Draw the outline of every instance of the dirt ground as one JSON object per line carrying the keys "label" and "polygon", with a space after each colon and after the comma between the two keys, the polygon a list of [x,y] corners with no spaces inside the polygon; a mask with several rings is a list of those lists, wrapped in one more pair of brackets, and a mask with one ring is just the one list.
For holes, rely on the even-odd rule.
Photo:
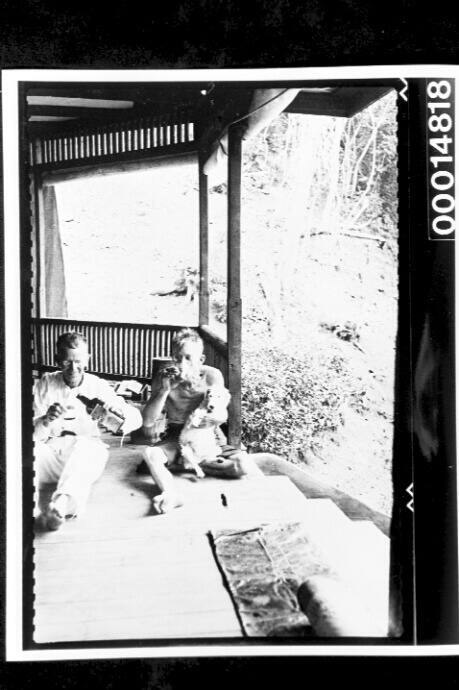
{"label": "dirt ground", "polygon": [[[359,390],[365,391],[361,412],[346,407],[343,427],[325,437],[320,455],[309,454],[306,459],[307,470],[389,515],[392,502],[391,462],[392,452],[392,416],[397,300],[397,260],[388,247],[350,237],[337,239],[321,235],[311,238],[309,257],[301,277],[301,293],[296,295],[292,310],[295,314],[285,331],[286,345],[290,352],[335,352],[343,356]],[[183,297],[161,297],[154,293],[171,290],[184,267],[198,267],[198,204],[196,171],[192,168],[170,169],[61,184],[56,189],[65,265],[69,316],[78,319],[193,325],[197,323],[198,304]],[[243,301],[245,313],[258,309],[255,299],[253,274],[261,258],[269,266],[272,259],[270,243],[258,244],[252,240],[263,225],[263,213],[255,208],[249,209],[243,225]],[[210,204],[210,245],[211,277],[224,275],[226,263],[226,196],[213,193]],[[244,347],[256,348],[260,341],[255,322],[247,318],[244,322]],[[355,324],[358,337],[354,342],[341,339],[334,328],[347,322]],[[225,338],[227,325],[214,319],[213,327]]]}
{"label": "dirt ground", "polygon": [[[313,264],[309,278],[312,285],[325,286],[322,290],[315,290],[309,302],[309,323],[314,325],[309,331],[315,333],[308,341],[309,348],[324,352],[337,350],[344,359],[350,372],[355,390],[362,393],[362,405],[358,413],[348,405],[344,410],[344,424],[334,433],[327,436],[322,454],[308,459],[309,468],[317,475],[389,515],[392,504],[392,458],[395,342],[397,323],[397,285],[396,260],[387,248],[380,248],[374,241],[364,242],[351,238],[344,238],[341,243],[339,263],[331,242],[318,237],[312,254]],[[357,341],[342,340],[337,334],[321,327],[324,322],[328,325],[353,323],[359,336]]]}

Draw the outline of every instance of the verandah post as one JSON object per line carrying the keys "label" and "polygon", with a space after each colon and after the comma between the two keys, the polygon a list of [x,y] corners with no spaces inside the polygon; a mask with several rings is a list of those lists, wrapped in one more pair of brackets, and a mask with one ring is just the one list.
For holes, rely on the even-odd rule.
{"label": "verandah post", "polygon": [[242,147],[242,128],[236,125],[229,128],[228,137],[228,259],[227,314],[228,366],[228,378],[231,401],[229,408],[228,433],[229,444],[240,448],[241,438],[241,336],[242,326],[241,303],[241,169]]}
{"label": "verandah post", "polygon": [[199,325],[209,325],[209,292],[208,247],[208,181],[203,169],[204,159],[203,152],[200,152],[199,159],[199,268],[200,272],[199,293]]}

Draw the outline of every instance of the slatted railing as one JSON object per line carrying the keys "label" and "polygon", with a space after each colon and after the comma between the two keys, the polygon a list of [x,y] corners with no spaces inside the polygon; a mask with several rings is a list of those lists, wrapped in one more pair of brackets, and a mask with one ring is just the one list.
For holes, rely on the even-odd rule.
{"label": "slatted railing", "polygon": [[[170,358],[172,338],[183,326],[102,322],[49,318],[32,319],[33,367],[39,371],[58,369],[55,359],[55,344],[59,335],[67,331],[78,331],[87,338],[89,351],[91,355],[89,371],[114,379],[129,378],[150,381],[153,359]],[[226,344],[210,332],[199,328],[204,343],[207,364],[221,369],[226,381],[227,358],[225,351]]]}
{"label": "slatted railing", "polygon": [[67,331],[78,331],[87,338],[89,351],[91,355],[89,368],[91,372],[114,378],[132,378],[150,380],[153,359],[170,357],[172,339],[175,333],[180,330],[180,326],[98,322],[66,319],[42,318],[32,320],[33,364],[39,370],[57,369],[55,358],[55,344],[58,336]]}
{"label": "slatted railing", "polygon": [[194,122],[186,110],[182,109],[164,117],[141,117],[131,121],[124,121],[88,126],[52,136],[35,138],[30,144],[30,165],[45,168],[68,163],[90,164],[95,158],[99,163],[101,159],[109,160],[115,157],[119,159],[122,154],[147,153],[156,149],[181,146],[189,144],[195,140]]}

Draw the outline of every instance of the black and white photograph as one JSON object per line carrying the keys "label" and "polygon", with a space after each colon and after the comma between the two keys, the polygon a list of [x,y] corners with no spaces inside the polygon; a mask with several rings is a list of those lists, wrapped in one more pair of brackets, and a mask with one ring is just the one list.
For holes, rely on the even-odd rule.
{"label": "black and white photograph", "polygon": [[[89,659],[95,650],[200,648],[256,651],[257,647],[308,649],[354,646],[387,648],[424,643],[457,644],[457,524],[453,410],[448,391],[455,360],[449,326],[454,316],[454,80],[446,68],[430,78],[405,78],[404,72],[359,70],[350,78],[330,69],[266,77],[253,69],[242,78],[213,71],[135,77],[127,72],[20,72],[6,76],[4,127],[15,143],[5,144],[6,275],[11,277],[6,331],[7,373],[19,394],[7,401],[8,573],[21,574],[9,591],[12,648],[43,655],[78,651]],[[444,553],[432,600],[422,578],[427,558],[420,541]]]}

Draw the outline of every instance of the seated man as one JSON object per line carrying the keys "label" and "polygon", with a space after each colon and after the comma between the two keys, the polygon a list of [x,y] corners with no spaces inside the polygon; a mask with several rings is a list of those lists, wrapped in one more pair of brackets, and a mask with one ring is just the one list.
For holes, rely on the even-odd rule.
{"label": "seated man", "polygon": [[[153,500],[156,511],[163,513],[181,504],[181,500],[174,487],[174,479],[165,464],[171,465],[178,459],[180,452],[179,438],[185,423],[191,414],[202,402],[209,388],[216,387],[224,387],[224,380],[220,371],[204,364],[203,343],[198,334],[190,329],[183,329],[175,335],[172,344],[172,355],[174,366],[161,370],[153,381],[151,395],[143,411],[143,435],[147,438],[154,439],[158,421],[165,410],[167,421],[167,429],[164,438],[152,447],[145,447],[144,457],[155,482],[162,493]],[[226,409],[220,419],[213,416],[212,422],[217,426],[226,421]],[[204,419],[201,425],[206,426],[209,422]]]}
{"label": "seated man", "polygon": [[116,395],[108,383],[94,375],[86,373],[90,357],[85,337],[78,332],[66,332],[59,337],[56,344],[56,360],[62,370],[51,373],[45,373],[34,387],[34,436],[35,474],[37,501],[36,508],[39,512],[38,497],[40,488],[43,483],[56,482],[57,486],[50,503],[42,516],[45,527],[52,530],[58,529],[68,516],[74,517],[82,511],[88,498],[92,484],[101,476],[108,458],[108,446],[101,441],[97,420],[91,417],[88,403],[95,400],[106,405],[119,414],[122,432],[127,433],[138,427],[141,422],[141,413]]}

